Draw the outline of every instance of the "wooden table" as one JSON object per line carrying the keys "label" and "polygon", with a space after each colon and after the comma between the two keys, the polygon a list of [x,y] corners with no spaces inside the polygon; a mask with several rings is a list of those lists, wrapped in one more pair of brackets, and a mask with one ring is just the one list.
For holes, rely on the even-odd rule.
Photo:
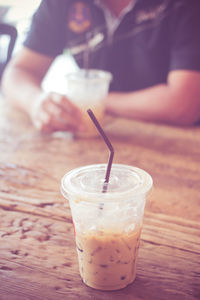
{"label": "wooden table", "polygon": [[114,162],[133,165],[143,168],[151,174],[154,180],[153,192],[146,205],[139,255],[138,270],[135,282],[122,290],[111,292],[104,292],[91,289],[83,284],[79,275],[71,215],[68,203],[60,193],[60,179],[69,170],[82,165],[106,162],[108,154],[105,146],[101,138],[92,140],[74,139],[68,134],[42,135],[35,131],[26,117],[21,113],[11,110],[3,100],[0,106],[0,285],[0,300],[54,299],[92,299],[96,300],[103,299],[146,299],[150,300],[165,299],[174,299],[189,300],[200,299],[200,212],[199,208],[200,200],[200,126],[188,128],[182,128],[121,120],[115,120],[105,127],[115,149],[115,155]]}

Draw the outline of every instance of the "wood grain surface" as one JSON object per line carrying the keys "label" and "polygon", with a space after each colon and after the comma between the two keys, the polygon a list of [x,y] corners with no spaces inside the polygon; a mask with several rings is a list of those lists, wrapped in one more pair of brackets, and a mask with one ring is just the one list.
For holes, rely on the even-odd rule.
{"label": "wood grain surface", "polygon": [[145,207],[144,223],[141,238],[136,281],[124,289],[112,292],[105,292],[92,289],[83,284],[79,275],[78,266],[71,215],[68,202],[60,195],[60,180],[66,172],[76,167],[90,164],[107,162],[108,152],[101,138],[89,139],[75,139],[68,133],[59,133],[48,135],[42,135],[34,129],[25,115],[8,107],[5,100],[1,98],[0,107],[0,300],[53,299],[92,299],[96,300],[105,299],[146,299],[150,300],[165,299],[195,300],[200,299],[200,150],[200,126],[182,128],[120,119],[108,119],[105,129],[115,149],[114,162],[133,165],[144,169],[152,175],[154,182],[154,187]]}

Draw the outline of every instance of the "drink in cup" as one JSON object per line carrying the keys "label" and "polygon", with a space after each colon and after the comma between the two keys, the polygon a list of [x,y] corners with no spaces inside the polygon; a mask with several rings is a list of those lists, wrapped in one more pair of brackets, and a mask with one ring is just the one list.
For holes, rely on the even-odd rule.
{"label": "drink in cup", "polygon": [[138,256],[138,251],[142,226],[143,216],[147,193],[148,193],[152,186],[152,178],[148,173],[141,169],[127,165],[117,164],[113,164],[108,185],[107,192],[103,194],[102,189],[106,168],[106,164],[95,164],[81,167],[66,173],[62,179],[61,186],[61,191],[64,197],[69,200],[75,232],[75,237],[79,263],[80,274],[85,284],[93,288],[101,290],[115,290],[123,288],[134,281],[136,274],[136,268]]}
{"label": "drink in cup", "polygon": [[67,75],[67,95],[68,99],[74,103],[80,108],[83,113],[83,119],[87,128],[85,132],[77,134],[78,136],[89,137],[97,136],[98,134],[87,113],[87,109],[91,108],[98,119],[102,124],[104,112],[104,101],[108,93],[110,82],[112,78],[111,73],[102,70],[88,69],[80,69],[76,71]]}

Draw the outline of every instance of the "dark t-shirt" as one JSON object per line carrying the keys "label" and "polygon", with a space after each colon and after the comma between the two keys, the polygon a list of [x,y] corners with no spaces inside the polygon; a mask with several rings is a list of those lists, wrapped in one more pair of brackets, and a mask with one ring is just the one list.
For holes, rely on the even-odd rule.
{"label": "dark t-shirt", "polygon": [[133,8],[123,19],[113,36],[109,37],[103,12],[99,7],[95,5],[93,0],[43,0],[39,8],[33,18],[31,27],[24,45],[33,50],[46,55],[54,57],[62,53],[65,49],[69,49],[74,56],[80,67],[84,67],[83,63],[86,49],[89,43],[89,67],[107,70],[112,73],[114,79],[111,85],[111,90],[122,91],[129,91],[141,89],[157,84],[166,82],[167,74],[172,70],[193,70],[200,71],[200,0],[138,0]]}

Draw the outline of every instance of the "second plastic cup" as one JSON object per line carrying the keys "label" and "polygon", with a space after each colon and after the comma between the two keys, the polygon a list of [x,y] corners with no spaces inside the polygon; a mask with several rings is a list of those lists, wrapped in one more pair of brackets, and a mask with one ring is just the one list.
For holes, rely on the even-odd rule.
{"label": "second plastic cup", "polygon": [[64,197],[69,200],[75,232],[75,237],[79,263],[80,274],[85,284],[93,288],[103,290],[115,290],[123,288],[135,280],[136,274],[136,267],[138,255],[138,251],[145,204],[147,194],[152,186],[152,178],[148,173],[141,169],[126,165],[118,164],[113,164],[112,168],[107,192],[102,194],[102,190],[106,168],[106,164],[98,164],[78,168],[69,172],[62,178],[61,187],[61,191]]}
{"label": "second plastic cup", "polygon": [[103,122],[104,108],[104,101],[108,93],[110,82],[112,79],[111,73],[102,70],[88,69],[89,70],[84,69],[80,69],[75,72],[67,75],[67,95],[68,99],[74,103],[82,110],[83,114],[83,118],[87,129],[84,133],[78,134],[78,136],[89,137],[98,136],[98,133],[95,127],[92,123],[87,113],[87,109],[91,108],[97,118],[101,123]]}

